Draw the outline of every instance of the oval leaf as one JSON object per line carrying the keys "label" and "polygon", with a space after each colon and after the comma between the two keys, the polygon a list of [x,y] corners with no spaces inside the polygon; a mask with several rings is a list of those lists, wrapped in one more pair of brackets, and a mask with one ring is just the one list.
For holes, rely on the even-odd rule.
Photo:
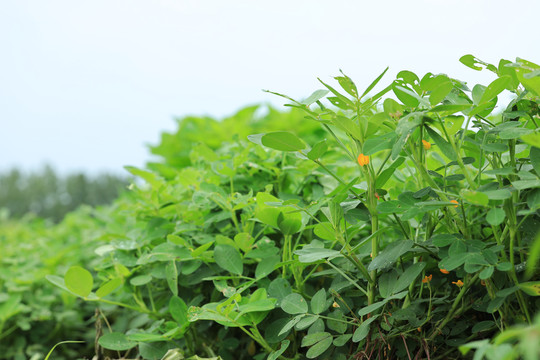
{"label": "oval leaf", "polygon": [[114,332],[110,333],[104,335],[99,338],[99,345],[106,349],[111,350],[121,351],[128,350],[136,346],[137,343],[129,340],[125,335],[121,333]]}
{"label": "oval leaf", "polygon": [[282,310],[289,314],[300,314],[307,313],[308,309],[308,305],[305,299],[301,295],[296,293],[292,293],[284,298],[281,302],[281,306]]}
{"label": "oval leaf", "polygon": [[302,140],[295,135],[289,132],[272,132],[266,134],[262,136],[261,141],[262,144],[273,149],[283,151],[298,151],[304,149],[305,145]]}
{"label": "oval leaf", "polygon": [[73,266],[69,268],[64,277],[65,285],[70,291],[79,296],[83,297],[87,297],[90,293],[92,289],[93,285],[93,279],[91,273],[85,269],[81,267],[77,266]]}
{"label": "oval leaf", "polygon": [[241,275],[243,271],[243,264],[241,255],[239,251],[232,246],[228,245],[216,245],[214,252],[214,258],[216,262],[221,268],[230,272],[234,274]]}

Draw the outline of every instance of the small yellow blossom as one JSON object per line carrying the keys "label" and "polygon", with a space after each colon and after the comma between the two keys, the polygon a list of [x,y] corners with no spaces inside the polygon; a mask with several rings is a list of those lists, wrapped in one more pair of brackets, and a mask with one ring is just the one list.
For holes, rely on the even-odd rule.
{"label": "small yellow blossom", "polygon": [[452,282],[452,284],[454,284],[459,287],[461,287],[465,284],[460,280],[456,281],[458,282]]}
{"label": "small yellow blossom", "polygon": [[339,308],[340,307],[338,303],[337,302],[333,302],[332,307],[335,308]]}
{"label": "small yellow blossom", "polygon": [[427,142],[426,140],[422,140],[422,143],[425,150],[429,150],[431,147],[431,143]]}
{"label": "small yellow blossom", "polygon": [[449,274],[449,271],[445,269],[440,269],[440,272],[444,274]]}
{"label": "small yellow blossom", "polygon": [[369,164],[369,156],[365,156],[364,154],[360,154],[358,157],[358,163],[361,165],[359,166],[364,166],[368,164]]}
{"label": "small yellow blossom", "polygon": [[[450,200],[450,202],[455,204],[459,204],[458,201],[454,200]],[[457,206],[459,205],[454,205],[455,208],[459,207]]]}
{"label": "small yellow blossom", "polygon": [[432,274],[428,276],[427,275],[423,278],[422,282],[425,283],[429,283],[432,279]]}

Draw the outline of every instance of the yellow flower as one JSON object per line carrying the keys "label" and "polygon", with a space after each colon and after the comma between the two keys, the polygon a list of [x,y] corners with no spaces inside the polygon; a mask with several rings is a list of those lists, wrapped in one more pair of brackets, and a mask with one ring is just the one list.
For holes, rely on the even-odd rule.
{"label": "yellow flower", "polygon": [[337,302],[333,302],[332,307],[335,308],[339,308],[340,307],[338,303]]}
{"label": "yellow flower", "polygon": [[364,166],[368,164],[369,164],[369,156],[366,156],[362,154],[361,153],[358,157],[358,164],[359,162],[360,166]]}
{"label": "yellow flower", "polygon": [[452,282],[452,284],[454,284],[459,287],[461,287],[465,284],[460,280],[456,281],[458,282]]}
{"label": "yellow flower", "polygon": [[422,140],[423,146],[425,150],[429,150],[431,148],[431,144],[425,140]]}
{"label": "yellow flower", "polygon": [[449,271],[445,269],[440,269],[440,272],[444,274],[449,274]]}
{"label": "yellow flower", "polygon": [[[459,204],[458,201],[454,200],[450,200],[450,202],[455,204]],[[455,208],[459,207],[457,206],[459,205],[454,205]]]}
{"label": "yellow flower", "polygon": [[427,275],[423,278],[422,282],[425,283],[427,283],[431,281],[432,279],[432,274],[428,276]]}

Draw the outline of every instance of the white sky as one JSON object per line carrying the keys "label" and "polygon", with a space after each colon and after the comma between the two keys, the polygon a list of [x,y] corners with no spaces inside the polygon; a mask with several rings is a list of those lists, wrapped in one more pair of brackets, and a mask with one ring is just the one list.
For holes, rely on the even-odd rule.
{"label": "white sky", "polygon": [[513,2],[505,0],[446,1],[432,0],[417,1],[271,0],[192,0],[0,0],[0,170],[13,166],[34,169],[47,162],[62,171],[122,171],[122,165],[142,166],[151,157],[145,145],[158,143],[160,131],[176,129],[173,118],[190,114],[223,117],[246,105],[263,102],[283,104],[281,100],[260,91],[265,88],[302,98],[319,88],[317,77],[328,80],[342,69],[362,88],[388,66],[385,85],[402,69],[412,70],[420,76],[429,71],[487,85],[493,78],[489,72],[474,72],[458,62],[460,56],[470,53],[485,61],[497,63],[500,58],[512,60],[519,56],[534,62],[540,62],[539,29],[540,2],[536,0]]}

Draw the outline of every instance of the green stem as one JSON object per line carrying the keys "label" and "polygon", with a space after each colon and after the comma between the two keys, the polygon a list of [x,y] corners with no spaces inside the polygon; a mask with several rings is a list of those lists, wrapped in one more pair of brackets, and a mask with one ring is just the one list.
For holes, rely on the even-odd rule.
{"label": "green stem", "polygon": [[349,277],[342,271],[337,267],[332,264],[329,260],[326,260],[326,263],[331,267],[337,272],[354,286],[362,292],[367,296],[368,294],[368,292],[364,289],[358,285],[357,281],[352,280],[350,277]]}
{"label": "green stem", "polygon": [[436,337],[441,330],[452,318],[461,300],[465,294],[472,284],[476,281],[479,276],[479,273],[476,273],[470,281],[466,281],[453,303],[451,308],[447,315],[438,325],[428,339],[431,341]]}

